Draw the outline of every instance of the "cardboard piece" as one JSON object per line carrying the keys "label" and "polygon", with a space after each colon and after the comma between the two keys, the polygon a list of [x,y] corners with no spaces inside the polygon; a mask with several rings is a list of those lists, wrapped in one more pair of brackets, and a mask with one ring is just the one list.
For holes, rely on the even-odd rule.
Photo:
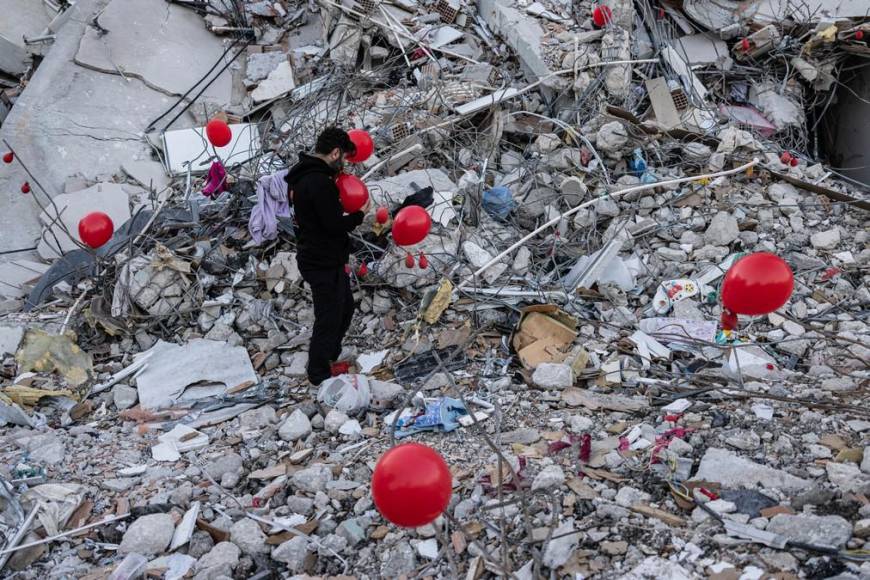
{"label": "cardboard piece", "polygon": [[534,305],[524,309],[516,330],[512,339],[512,344],[518,355],[521,363],[526,370],[534,370],[540,364],[544,362],[563,362],[567,356],[569,348],[577,336],[577,321],[572,317],[554,305]]}

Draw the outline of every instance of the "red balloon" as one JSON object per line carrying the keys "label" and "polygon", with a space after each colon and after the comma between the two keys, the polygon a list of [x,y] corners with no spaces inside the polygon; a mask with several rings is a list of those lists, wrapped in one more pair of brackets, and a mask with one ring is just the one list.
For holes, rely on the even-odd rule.
{"label": "red balloon", "polygon": [[358,129],[354,129],[348,132],[349,137],[356,147],[356,152],[352,155],[348,154],[345,158],[352,163],[359,163],[368,159],[374,151],[374,144],[370,134],[366,131]]}
{"label": "red balloon", "polygon": [[80,240],[86,245],[95,249],[100,247],[112,238],[114,231],[114,226],[110,217],[106,214],[102,212],[93,212],[88,214],[80,220],[78,227]]}
{"label": "red balloon", "polygon": [[788,165],[790,164],[793,158],[791,154],[786,151],[781,154],[780,159],[780,160],[783,164]]}
{"label": "red balloon", "polygon": [[360,210],[367,202],[369,198],[369,194],[366,186],[363,181],[354,175],[346,174],[340,174],[336,181],[337,186],[339,190],[339,197],[343,208],[346,213],[354,213]]}
{"label": "red balloon", "polygon": [[28,194],[31,190],[31,186],[30,188],[29,182],[25,182],[21,185],[20,189],[23,194]]}
{"label": "red balloon", "polygon": [[418,262],[419,268],[422,269],[426,269],[428,266],[428,260],[425,254],[421,251],[419,255]]}
{"label": "red balloon", "polygon": [[418,243],[424,239],[431,229],[431,218],[424,208],[414,205],[403,208],[399,211],[395,218],[392,230],[393,238],[396,244],[400,246],[412,245]]}
{"label": "red balloon", "polygon": [[612,20],[612,12],[610,8],[604,4],[600,6],[596,6],[593,11],[593,24],[598,28],[602,28]]}
{"label": "red balloon", "polygon": [[751,49],[751,44],[748,38],[743,38],[740,45],[743,52],[747,52]]}
{"label": "red balloon", "polygon": [[396,525],[409,528],[422,526],[431,523],[445,510],[451,497],[452,478],[444,459],[434,450],[427,446],[416,443],[408,443],[392,448],[381,457],[374,470],[371,487],[374,503],[385,518]]}
{"label": "red balloon", "polygon": [[3,157],[3,161],[7,164],[13,163],[12,162],[14,158],[14,154],[11,151],[6,153]]}
{"label": "red balloon", "polygon": [[405,264],[406,268],[410,269],[414,268],[415,263],[413,255],[409,253],[408,253],[405,258]]}
{"label": "red balloon", "polygon": [[358,277],[365,277],[368,273],[368,269],[366,263],[362,263],[359,267],[357,273]]}
{"label": "red balloon", "polygon": [[214,118],[209,121],[206,126],[206,134],[210,143],[216,147],[223,147],[230,143],[232,136],[232,132],[227,123],[220,119]]}
{"label": "red balloon", "polygon": [[379,207],[376,212],[376,219],[377,223],[381,224],[385,224],[389,219],[389,213],[387,207]]}
{"label": "red balloon", "polygon": [[733,264],[725,275],[721,289],[722,305],[735,314],[754,315],[768,314],[778,309],[787,302],[793,291],[794,281],[792,270],[780,257],[770,253],[760,252],[743,257]]}

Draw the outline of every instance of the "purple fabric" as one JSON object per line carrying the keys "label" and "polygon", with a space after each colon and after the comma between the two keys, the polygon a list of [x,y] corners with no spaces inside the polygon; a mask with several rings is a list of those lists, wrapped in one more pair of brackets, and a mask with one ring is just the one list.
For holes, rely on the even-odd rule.
{"label": "purple fabric", "polygon": [[214,161],[211,166],[207,175],[206,183],[202,191],[203,195],[212,198],[216,197],[221,193],[226,190],[226,172],[224,167],[220,161]]}
{"label": "purple fabric", "polygon": [[287,184],[285,180],[288,170],[286,169],[260,178],[257,183],[257,202],[252,210],[249,222],[249,230],[254,241],[258,245],[267,240],[275,239],[277,235],[277,217],[290,217],[291,213],[288,199]]}

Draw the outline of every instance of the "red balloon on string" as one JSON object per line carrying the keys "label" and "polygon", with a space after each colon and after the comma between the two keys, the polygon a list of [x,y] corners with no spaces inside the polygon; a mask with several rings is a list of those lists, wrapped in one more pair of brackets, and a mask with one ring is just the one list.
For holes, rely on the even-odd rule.
{"label": "red balloon on string", "polygon": [[3,161],[7,164],[13,163],[12,162],[14,158],[14,154],[11,151],[6,153],[3,157]]}
{"label": "red balloon on string", "polygon": [[112,238],[114,231],[114,225],[110,217],[106,214],[102,212],[92,212],[83,217],[80,221],[78,227],[80,240],[86,245],[94,249],[99,248]]}
{"label": "red balloon on string", "polygon": [[405,264],[406,268],[410,269],[414,268],[415,263],[414,258],[412,254],[408,253],[405,258]]}
{"label": "red balloon on string", "polygon": [[431,218],[424,208],[414,205],[401,209],[396,216],[392,229],[393,238],[396,244],[400,246],[412,245],[418,243],[424,239],[431,229]]}
{"label": "red balloon on string", "polygon": [[854,38],[859,41],[863,39],[864,35],[864,34],[863,30],[857,30],[855,33]]}
{"label": "red balloon on string", "polygon": [[206,134],[209,141],[214,147],[223,147],[229,144],[232,138],[232,132],[227,123],[220,119],[214,118],[209,121],[206,126]]}
{"label": "red balloon on string", "polygon": [[791,154],[786,151],[782,153],[780,157],[780,161],[785,165],[789,165],[791,162],[793,158]]}
{"label": "red balloon on string", "polygon": [[750,40],[747,38],[742,38],[741,41],[740,45],[741,49],[743,52],[747,52],[750,50],[751,46]]}
{"label": "red balloon on string", "polygon": [[422,269],[426,269],[428,266],[428,260],[425,254],[421,251],[419,255],[418,262],[419,268]]}
{"label": "red balloon on string", "polygon": [[339,197],[343,208],[346,213],[355,213],[365,206],[369,198],[368,190],[363,181],[354,175],[346,174],[340,174],[336,181],[336,184],[339,190]]}
{"label": "red balloon on string", "polygon": [[387,207],[379,207],[376,212],[376,219],[377,223],[381,224],[385,224],[389,219],[389,213]]}
{"label": "red balloon on string", "polygon": [[768,314],[777,310],[787,302],[793,291],[794,281],[792,270],[780,257],[770,253],[760,252],[743,257],[733,264],[725,275],[721,289],[722,305],[735,314],[754,315]]}
{"label": "red balloon on string", "polygon": [[392,448],[381,457],[376,466],[372,478],[371,488],[374,502],[381,514],[392,523],[404,527],[419,527],[430,523],[443,513],[451,498],[452,477],[442,456],[428,446],[415,443],[408,443]]}
{"label": "red balloon on string", "polygon": [[355,153],[346,155],[346,159],[353,163],[359,163],[368,159],[374,151],[374,145],[370,134],[366,131],[358,129],[352,129],[348,134],[356,149]]}
{"label": "red balloon on string", "polygon": [[31,190],[31,186],[30,188],[29,182],[25,182],[21,185],[20,189],[23,194],[28,194]]}
{"label": "red balloon on string", "polygon": [[362,263],[359,267],[357,273],[358,277],[361,277],[359,278],[365,277],[368,273],[368,269],[366,263]]}
{"label": "red balloon on string", "polygon": [[593,11],[593,23],[598,28],[602,28],[612,20],[612,12],[610,8],[604,4],[600,6],[596,6]]}

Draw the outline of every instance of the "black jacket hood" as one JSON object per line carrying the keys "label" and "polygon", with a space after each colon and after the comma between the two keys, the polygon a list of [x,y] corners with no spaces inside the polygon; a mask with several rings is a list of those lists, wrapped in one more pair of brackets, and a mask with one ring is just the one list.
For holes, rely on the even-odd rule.
{"label": "black jacket hood", "polygon": [[300,153],[298,162],[289,170],[285,178],[286,181],[291,188],[302,178],[313,173],[319,173],[324,174],[333,179],[337,175],[337,171],[331,167],[323,160],[307,153]]}

